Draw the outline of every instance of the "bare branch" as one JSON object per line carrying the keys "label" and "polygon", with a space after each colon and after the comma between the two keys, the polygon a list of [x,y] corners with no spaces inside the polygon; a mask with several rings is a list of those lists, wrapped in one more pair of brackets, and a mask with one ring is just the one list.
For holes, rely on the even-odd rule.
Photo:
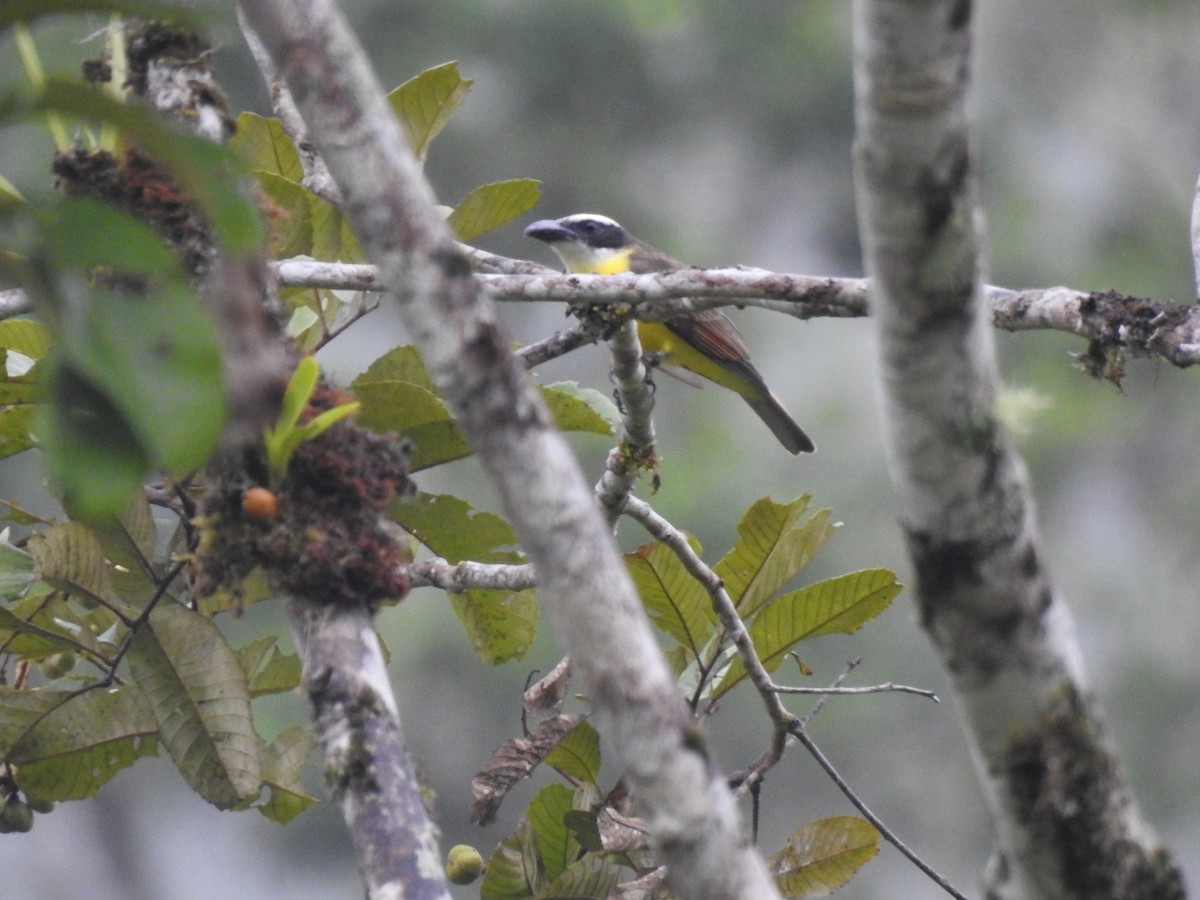
{"label": "bare branch", "polygon": [[936,702],[941,702],[934,691],[930,690],[891,682],[886,682],[881,684],[855,687],[817,687],[773,685],[773,690],[778,694],[846,695],[854,695],[893,692],[911,693],[928,698]]}
{"label": "bare branch", "polygon": [[[472,250],[473,255],[497,269],[503,268],[510,274],[489,274],[482,267],[477,277],[493,299],[514,302],[559,302],[574,305],[590,304],[632,308],[640,319],[651,321],[716,307],[748,307],[780,312],[802,319],[821,317],[857,317],[867,315],[868,279],[821,277],[766,272],[760,269],[689,269],[633,275],[566,275],[520,260],[510,260]],[[995,327],[1009,331],[1057,330],[1105,344],[1135,356],[1158,357],[1183,368],[1200,362],[1200,305],[1184,305],[1111,292],[1082,291],[1064,287],[1022,290],[983,286]],[[273,264],[281,285],[383,290],[371,266],[293,259]]]}
{"label": "bare branch", "polygon": [[555,333],[548,337],[527,345],[515,351],[515,355],[523,362],[526,367],[531,369],[564,355],[580,347],[595,343],[601,338],[602,330],[589,319]]}
{"label": "bare branch", "polygon": [[532,565],[504,565],[465,561],[454,564],[440,558],[430,558],[408,565],[406,569],[412,587],[436,587],[451,593],[458,593],[471,589],[493,589],[518,591],[537,586]]}
{"label": "bare branch", "polygon": [[798,723],[791,729],[790,734],[805,747],[838,788],[864,817],[876,828],[883,837],[948,894],[958,900],[968,899],[910,848],[873,812],[844,779],[807,733],[802,724]]}

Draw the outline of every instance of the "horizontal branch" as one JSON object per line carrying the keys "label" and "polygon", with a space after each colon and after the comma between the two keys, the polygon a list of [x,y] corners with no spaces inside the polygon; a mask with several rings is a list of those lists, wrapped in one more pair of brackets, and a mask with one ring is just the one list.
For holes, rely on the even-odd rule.
{"label": "horizontal branch", "polygon": [[[868,314],[869,280],[774,273],[755,268],[695,269],[635,275],[568,275],[521,260],[511,260],[471,250],[479,269],[476,279],[492,299],[511,302],[551,302],[634,307],[641,319],[662,320],[684,313],[725,306],[752,307],[782,312],[800,319],[819,317],[860,317]],[[984,286],[995,326],[1008,331],[1053,330],[1074,334],[1098,345],[1091,353],[1110,349],[1147,357],[1160,357],[1180,368],[1200,363],[1200,305],[1182,306],[1170,301],[1153,300],[1113,292],[1086,292],[1063,287],[1023,290]],[[292,259],[271,264],[282,286],[382,290],[373,267]]]}
{"label": "horizontal branch", "polygon": [[429,558],[408,566],[407,571],[412,587],[438,587],[450,593],[459,593],[472,589],[493,589],[518,591],[537,586],[533,568],[531,564],[516,565],[494,564],[466,561],[453,564],[442,558]]}

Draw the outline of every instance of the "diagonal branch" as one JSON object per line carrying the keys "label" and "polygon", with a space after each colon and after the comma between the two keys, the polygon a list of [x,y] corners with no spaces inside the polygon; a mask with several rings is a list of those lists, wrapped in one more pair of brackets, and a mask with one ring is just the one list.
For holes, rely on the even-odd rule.
{"label": "diagonal branch", "polygon": [[297,100],[314,142],[341,190],[349,220],[395,298],[436,385],[451,404],[463,432],[495,486],[502,506],[538,574],[540,599],[550,608],[557,635],[585,686],[598,730],[611,740],[648,821],[675,892],[690,898],[766,900],[779,895],[764,863],[742,835],[733,798],[718,775],[684,709],[631,582],[579,468],[497,322],[494,307],[480,301],[470,267],[435,209],[433,193],[411,154],[375,76],[339,13],[319,0],[260,0],[243,8]]}

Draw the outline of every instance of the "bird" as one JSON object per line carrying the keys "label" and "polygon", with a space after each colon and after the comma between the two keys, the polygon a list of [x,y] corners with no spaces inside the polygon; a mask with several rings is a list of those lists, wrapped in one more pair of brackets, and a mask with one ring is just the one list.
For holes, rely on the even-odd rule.
{"label": "bird", "polygon": [[[639,339],[647,357],[667,366],[686,369],[740,395],[791,454],[812,453],[816,447],[772,392],[750,360],[748,348],[732,321],[719,308],[677,316],[664,322],[637,322]],[[639,274],[688,268],[683,263],[632,236],[619,223],[603,215],[583,213],[536,221],[525,229],[525,235],[547,243],[571,274],[616,274],[628,272]]]}

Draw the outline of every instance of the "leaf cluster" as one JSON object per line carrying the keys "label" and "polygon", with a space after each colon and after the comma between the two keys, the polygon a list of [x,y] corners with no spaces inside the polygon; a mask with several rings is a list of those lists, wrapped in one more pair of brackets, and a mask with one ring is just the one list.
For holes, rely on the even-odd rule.
{"label": "leaf cluster", "polygon": [[[738,541],[713,568],[748,631],[757,656],[769,673],[775,671],[801,641],[835,633],[851,634],[885,609],[901,588],[892,572],[882,569],[865,570],[832,578],[786,592],[782,589],[801,572],[836,530],[828,509],[817,510],[804,518],[812,498],[806,494],[786,504],[764,498],[756,502],[737,525]],[[626,555],[627,565],[652,620],[675,644],[667,653],[696,710],[703,700],[716,701],[748,676],[744,663],[734,650],[728,628],[718,615],[707,590],[668,546],[656,541]],[[693,538],[689,538],[697,554],[700,549]]]}
{"label": "leaf cluster", "polygon": [[255,808],[273,821],[286,822],[315,802],[301,783],[300,773],[313,745],[307,730],[292,727],[268,743],[255,728],[251,702],[257,697],[296,689],[300,676],[299,660],[279,648],[276,636],[263,636],[240,648],[231,647],[213,620],[177,602],[179,565],[166,569],[154,562],[158,530],[148,504],[139,498],[103,529],[76,522],[49,524],[21,549],[6,541],[0,547],[0,652],[21,659],[15,684],[0,687],[0,766],[13,793],[18,789],[31,799],[49,802],[91,797],[121,769],[164,748],[182,775],[199,795],[221,809]]}
{"label": "leaf cluster", "polygon": [[[365,256],[357,239],[334,199],[317,194],[307,183],[301,155],[278,120],[244,112],[237,118],[237,131],[231,143],[254,174],[268,210],[270,255],[275,258],[308,257],[324,261],[365,262]],[[424,71],[390,92],[387,98],[418,160],[424,163],[432,143],[467,96],[473,82],[462,77],[455,62],[449,62]],[[530,179],[515,179],[480,185],[447,212],[448,222],[459,239],[466,242],[503,225],[532,208],[541,196],[538,182]],[[288,332],[303,349],[313,349],[328,341],[350,322],[369,309],[362,298],[327,288],[287,288],[280,293],[290,310]]]}
{"label": "leaf cluster", "polygon": [[[515,832],[498,845],[486,866],[480,897],[508,900],[560,897],[608,897],[617,886],[647,898],[669,896],[648,847],[648,834],[620,783],[605,792],[599,782],[601,755],[597,732],[578,716],[556,712],[565,694],[565,667],[558,669],[526,694],[527,709],[549,694],[553,712],[528,735],[505,743],[473,779],[475,822],[488,823],[509,791],[545,763],[570,784],[550,783],[536,793]],[[738,540],[714,568],[765,669],[773,672],[802,641],[835,633],[852,633],[884,610],[900,589],[892,572],[880,569],[850,573],[791,590],[785,590],[835,531],[827,509],[809,511],[811,497],[806,494],[787,504],[763,499],[754,504],[738,525]],[[695,710],[712,703],[746,678],[746,667],[733,648],[728,627],[715,610],[712,596],[670,546],[658,541],[625,556],[650,618],[674,645],[667,653]],[[790,899],[824,896],[842,885],[878,851],[878,833],[869,822],[846,816],[814,821],[796,829],[769,862],[781,893]],[[698,555],[699,545],[689,537],[690,546]]]}

